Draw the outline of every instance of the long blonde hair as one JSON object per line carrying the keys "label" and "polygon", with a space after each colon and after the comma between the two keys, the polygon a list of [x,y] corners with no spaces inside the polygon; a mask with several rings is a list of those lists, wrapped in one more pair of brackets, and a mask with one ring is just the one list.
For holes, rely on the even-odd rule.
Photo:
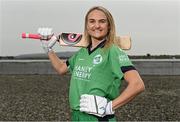
{"label": "long blonde hair", "polygon": [[87,30],[87,26],[88,16],[92,11],[97,10],[102,11],[105,15],[106,16],[108,21],[109,31],[107,35],[107,39],[105,43],[105,46],[103,47],[107,48],[109,47],[114,43],[116,43],[116,33],[114,20],[110,12],[105,8],[101,6],[95,6],[91,8],[90,8],[85,17],[85,22],[84,31],[85,41],[86,39],[89,43],[91,42],[91,38]]}

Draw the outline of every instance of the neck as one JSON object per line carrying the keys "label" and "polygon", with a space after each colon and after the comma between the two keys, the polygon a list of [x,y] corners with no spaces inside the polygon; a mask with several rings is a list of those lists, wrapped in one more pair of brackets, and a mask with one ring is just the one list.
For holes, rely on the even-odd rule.
{"label": "neck", "polygon": [[104,41],[104,39],[100,40],[96,39],[91,39],[92,44],[91,45],[91,50],[92,50],[96,47],[103,41]]}

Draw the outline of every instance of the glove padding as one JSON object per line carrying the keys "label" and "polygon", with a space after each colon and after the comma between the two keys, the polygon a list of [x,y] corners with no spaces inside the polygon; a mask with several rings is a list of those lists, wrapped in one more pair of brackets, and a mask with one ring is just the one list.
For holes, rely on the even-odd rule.
{"label": "glove padding", "polygon": [[54,35],[52,32],[52,28],[39,28],[38,30],[38,34],[42,35],[41,36],[41,43],[42,47],[47,54],[48,52],[52,51],[52,48],[55,44],[57,40],[57,37],[52,35]]}
{"label": "glove padding", "polygon": [[103,117],[107,115],[111,115],[115,113],[116,112],[112,110],[112,101],[108,102],[106,98],[104,97],[92,95],[84,94],[82,96],[81,94],[80,105],[80,111],[82,112],[86,112],[86,113],[95,115],[101,117]]}
{"label": "glove padding", "polygon": [[37,30],[38,34],[42,35],[41,36],[41,40],[48,40],[52,38],[50,37],[52,37],[54,33],[52,32],[52,28],[38,28],[38,32]]}

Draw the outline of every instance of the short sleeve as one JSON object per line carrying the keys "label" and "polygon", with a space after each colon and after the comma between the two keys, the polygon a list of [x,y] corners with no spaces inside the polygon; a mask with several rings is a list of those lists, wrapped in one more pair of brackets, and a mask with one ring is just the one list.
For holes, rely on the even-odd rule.
{"label": "short sleeve", "polygon": [[76,60],[77,54],[76,52],[74,55],[69,58],[66,62],[66,64],[68,68],[69,71],[72,72],[74,68]]}
{"label": "short sleeve", "polygon": [[124,75],[124,73],[130,70],[134,70],[135,69],[134,66],[130,60],[128,56],[122,49],[117,46],[113,45],[111,49],[110,50],[109,58],[110,58],[111,67],[113,75],[115,75],[115,77],[119,77],[117,78],[122,79]]}

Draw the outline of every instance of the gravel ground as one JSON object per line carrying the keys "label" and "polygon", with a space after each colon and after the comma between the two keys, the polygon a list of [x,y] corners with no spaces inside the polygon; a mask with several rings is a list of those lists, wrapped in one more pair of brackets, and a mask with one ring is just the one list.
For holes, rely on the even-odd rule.
{"label": "gravel ground", "polygon": [[[3,121],[7,120],[10,121],[64,121],[70,121],[70,110],[68,102],[68,89],[70,76],[68,75],[63,76],[53,75],[0,75],[0,120]],[[125,121],[180,121],[180,76],[142,76],[146,86],[146,90],[132,101],[116,111],[116,115],[119,121]],[[127,84],[123,81],[122,89],[124,89]]]}

